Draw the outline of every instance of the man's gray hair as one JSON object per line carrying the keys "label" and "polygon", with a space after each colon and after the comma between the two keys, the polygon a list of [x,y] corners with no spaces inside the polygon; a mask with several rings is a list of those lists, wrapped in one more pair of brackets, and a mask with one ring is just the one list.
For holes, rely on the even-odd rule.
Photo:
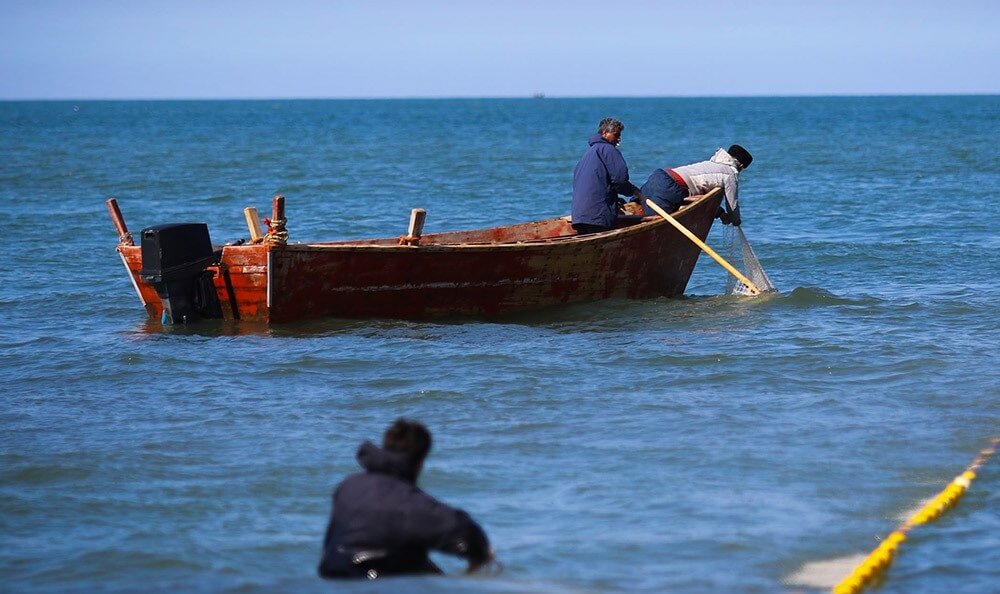
{"label": "man's gray hair", "polygon": [[598,134],[603,134],[606,132],[616,134],[624,129],[624,124],[620,121],[614,118],[605,118],[599,123]]}

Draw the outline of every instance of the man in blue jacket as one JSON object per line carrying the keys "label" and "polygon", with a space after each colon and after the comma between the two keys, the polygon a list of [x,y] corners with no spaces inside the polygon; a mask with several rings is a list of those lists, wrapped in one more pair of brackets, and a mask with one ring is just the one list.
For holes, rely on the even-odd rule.
{"label": "man in blue jacket", "polygon": [[334,491],[332,513],[324,539],[323,554],[317,573],[324,578],[372,579],[392,575],[437,574],[443,573],[428,557],[428,551],[435,550],[467,559],[470,573],[492,559],[489,542],[482,528],[465,512],[441,503],[417,487],[416,482],[431,445],[431,434],[421,423],[398,418],[384,433],[382,449],[365,440],[357,452],[357,460],[366,471],[347,477]]}
{"label": "man in blue jacket", "polygon": [[600,123],[596,134],[591,135],[588,140],[590,146],[579,161],[574,172],[572,207],[572,225],[580,234],[606,231],[613,228],[620,206],[619,195],[640,197],[638,188],[630,182],[627,165],[618,148],[624,126],[618,119],[605,118]]}

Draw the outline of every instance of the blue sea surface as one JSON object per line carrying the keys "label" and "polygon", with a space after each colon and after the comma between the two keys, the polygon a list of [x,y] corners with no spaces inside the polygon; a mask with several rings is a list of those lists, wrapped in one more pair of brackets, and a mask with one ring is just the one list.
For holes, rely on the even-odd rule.
{"label": "blue sea surface", "polygon": [[[813,593],[833,585],[810,568],[867,553],[925,500],[942,490],[1000,431],[1000,199],[1000,96],[924,97],[122,102],[0,102],[0,206],[5,240],[0,277],[0,575],[5,592],[218,592]],[[639,185],[653,169],[706,159],[719,147],[738,141],[756,156],[740,180],[744,229],[780,294],[753,299],[724,295],[725,272],[702,256],[684,298],[597,302],[484,321],[324,320],[272,328],[213,322],[167,328],[147,319],[122,266],[104,199],[116,195],[132,232],[166,222],[205,221],[216,244],[248,236],[241,209],[253,204],[266,214],[273,194],[284,194],[292,242],[400,236],[413,206],[428,209],[426,232],[511,224],[569,213],[572,170],[597,122],[607,115],[626,122],[622,151]],[[330,584],[314,576],[334,485],[356,469],[355,449],[401,415],[424,421],[436,441],[420,483],[430,494],[467,510],[487,531],[506,570],[495,576],[461,577],[462,563],[439,556],[451,576]],[[1000,460],[991,459],[954,510],[911,533],[879,589],[880,593],[991,593],[1000,585]],[[708,242],[719,247],[723,228],[716,226]]]}

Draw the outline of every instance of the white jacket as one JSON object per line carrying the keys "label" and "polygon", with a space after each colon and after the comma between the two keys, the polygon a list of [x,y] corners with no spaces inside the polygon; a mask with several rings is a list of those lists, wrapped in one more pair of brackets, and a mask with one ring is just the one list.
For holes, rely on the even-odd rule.
{"label": "white jacket", "polygon": [[674,168],[673,169],[686,183],[690,195],[700,195],[718,187],[723,187],[727,203],[727,209],[730,213],[738,211],[739,162],[723,148],[719,148],[710,160]]}

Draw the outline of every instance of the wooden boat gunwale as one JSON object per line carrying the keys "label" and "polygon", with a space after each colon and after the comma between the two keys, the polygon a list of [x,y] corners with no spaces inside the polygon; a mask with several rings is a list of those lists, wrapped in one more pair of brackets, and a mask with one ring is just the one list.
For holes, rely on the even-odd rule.
{"label": "wooden boat gunwale", "polygon": [[[556,217],[515,225],[501,226],[459,231],[450,231],[424,235],[422,239],[431,242],[414,245],[398,245],[395,238],[381,238],[361,241],[368,242],[383,241],[387,243],[364,243],[354,240],[327,242],[290,243],[280,248],[298,251],[350,251],[375,249],[382,251],[410,251],[416,249],[432,251],[469,250],[516,250],[548,245],[555,243],[577,243],[608,240],[616,240],[634,234],[645,232],[668,223],[658,215],[643,217],[628,225],[603,232],[580,235],[569,235],[525,240],[477,242],[438,243],[429,240],[448,234],[485,233],[495,229],[507,229],[521,225],[554,222],[567,219],[564,217]],[[686,203],[680,209],[671,214],[675,217],[683,217],[684,213],[721,192],[718,187]]]}

